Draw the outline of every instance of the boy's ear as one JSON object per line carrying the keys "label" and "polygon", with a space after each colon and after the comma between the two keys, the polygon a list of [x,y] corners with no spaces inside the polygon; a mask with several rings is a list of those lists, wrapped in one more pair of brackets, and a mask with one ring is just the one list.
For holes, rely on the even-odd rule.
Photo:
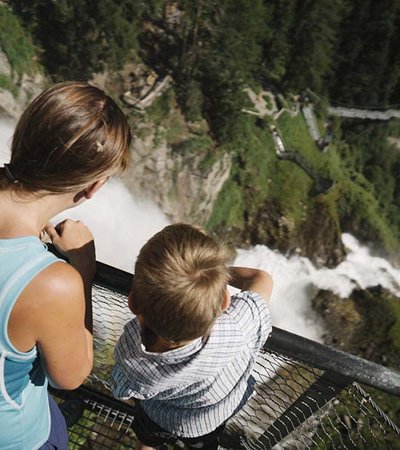
{"label": "boy's ear", "polygon": [[84,194],[85,198],[88,199],[92,198],[97,191],[107,182],[109,177],[107,176],[108,177],[103,177],[98,180],[90,185],[89,187],[85,189]]}
{"label": "boy's ear", "polygon": [[228,290],[226,288],[223,301],[221,307],[222,312],[223,312],[228,309],[231,303],[231,297]]}
{"label": "boy's ear", "polygon": [[142,315],[142,314],[139,313],[135,305],[134,300],[134,296],[132,292],[133,291],[131,291],[128,297],[128,304],[129,308],[134,315],[136,315],[139,320],[142,327],[145,325],[144,319]]}

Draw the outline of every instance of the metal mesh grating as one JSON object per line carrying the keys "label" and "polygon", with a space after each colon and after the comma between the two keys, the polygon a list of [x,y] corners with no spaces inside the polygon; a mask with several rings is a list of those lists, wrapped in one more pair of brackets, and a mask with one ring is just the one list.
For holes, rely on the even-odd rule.
{"label": "metal mesh grating", "polygon": [[127,296],[115,292],[111,293],[108,289],[95,285],[93,291],[93,314],[94,344],[95,350],[93,371],[89,379],[93,383],[99,383],[109,389],[109,379],[110,373],[113,363],[113,353],[115,345],[123,330],[124,325],[132,318],[132,314],[127,305]]}
{"label": "metal mesh grating", "polygon": [[85,448],[96,449],[134,449],[135,439],[133,433],[129,427],[133,417],[127,417],[127,415],[91,400],[87,402],[87,407],[81,420],[69,430],[69,436],[70,440],[69,449]]}
{"label": "metal mesh grating", "polygon": [[[368,392],[351,378],[326,370],[322,370],[284,354],[285,350],[268,349],[269,340],[259,356],[253,374],[255,381],[255,393],[244,408],[229,421],[221,444],[227,448],[270,449],[400,449],[400,429],[380,408]],[[109,380],[114,346],[120,335],[124,325],[132,316],[127,306],[127,296],[112,289],[96,285],[94,289],[93,300],[95,340],[95,361],[93,373],[85,384],[93,389],[81,388],[76,395],[82,395],[86,403],[86,411],[80,421],[70,429],[71,449],[134,449],[135,436],[129,427],[132,420],[131,410],[125,403],[110,399]],[[320,353],[318,360],[324,360]]]}
{"label": "metal mesh grating", "polygon": [[68,400],[72,398],[83,398],[85,403],[85,410],[78,422],[69,428],[69,449],[85,449],[100,450],[105,449],[128,450],[134,449],[136,440],[133,432],[131,428],[133,417],[127,405],[109,398],[105,395],[86,388],[82,388],[75,392],[55,391],[59,401]]}
{"label": "metal mesh grating", "polygon": [[258,358],[253,373],[256,382],[253,396],[242,410],[231,419],[227,427],[225,443],[231,446],[239,446],[243,440],[254,443],[292,404],[303,393],[315,382],[322,372],[301,363],[296,362],[289,358],[277,354],[263,351]]}
{"label": "metal mesh grating", "polygon": [[228,448],[271,449],[395,449],[400,448],[400,430],[380,408],[373,399],[358,383],[354,382],[342,389],[340,379],[337,387],[330,383],[330,376],[327,381],[322,371],[274,352],[263,351],[259,357],[253,374],[256,380],[255,393],[244,408],[229,421],[222,444]]}

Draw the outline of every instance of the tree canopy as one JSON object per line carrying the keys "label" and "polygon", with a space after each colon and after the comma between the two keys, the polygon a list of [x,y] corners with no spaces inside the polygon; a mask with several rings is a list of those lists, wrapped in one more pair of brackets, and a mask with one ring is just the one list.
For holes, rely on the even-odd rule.
{"label": "tree canopy", "polygon": [[10,0],[10,4],[23,19],[33,34],[43,50],[43,62],[49,73],[56,79],[87,79],[95,72],[108,67],[115,69],[120,68],[124,62],[130,58],[136,46],[136,39],[144,3],[137,0],[124,0],[116,2],[112,0],[33,0],[29,2],[18,0]]}

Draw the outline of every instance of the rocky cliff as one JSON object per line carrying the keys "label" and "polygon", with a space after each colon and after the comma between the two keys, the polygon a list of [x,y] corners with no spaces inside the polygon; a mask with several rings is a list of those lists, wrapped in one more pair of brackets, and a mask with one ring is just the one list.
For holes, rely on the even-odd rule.
{"label": "rocky cliff", "polygon": [[324,340],[327,344],[378,363],[400,369],[400,299],[395,297],[392,293],[380,286],[376,286],[363,290],[355,289],[349,298],[341,298],[329,291],[323,290],[319,291],[313,301],[313,306],[322,318],[325,325],[325,331]]}
{"label": "rocky cliff", "polygon": [[216,152],[216,149],[204,147],[198,149],[194,152],[180,150],[184,143],[190,141],[190,137],[185,137],[171,145],[166,138],[157,139],[151,124],[142,123],[140,128],[149,131],[135,138],[132,148],[132,163],[123,177],[123,181],[134,194],[153,200],[168,217],[173,222],[189,222],[203,225],[207,223],[212,211],[214,203],[224,183],[229,176],[231,167],[231,158],[226,154],[222,153],[210,161],[210,152]]}
{"label": "rocky cliff", "polygon": [[34,73],[27,73],[17,74],[13,69],[6,54],[0,49],[0,114],[14,120],[18,119],[29,102],[33,98],[41,92],[46,83],[46,79],[44,75],[38,71]]}

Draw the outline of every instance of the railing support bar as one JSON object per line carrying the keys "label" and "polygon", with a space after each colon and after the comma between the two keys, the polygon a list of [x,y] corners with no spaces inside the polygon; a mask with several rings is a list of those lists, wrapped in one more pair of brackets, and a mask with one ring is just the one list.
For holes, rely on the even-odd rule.
{"label": "railing support bar", "polygon": [[260,448],[265,449],[270,449],[275,445],[280,442],[294,430],[325,405],[353,381],[348,378],[335,373],[325,372],[304,392],[300,395],[298,399],[294,402],[274,422],[255,442],[242,442],[243,446],[248,449],[255,450]]}

